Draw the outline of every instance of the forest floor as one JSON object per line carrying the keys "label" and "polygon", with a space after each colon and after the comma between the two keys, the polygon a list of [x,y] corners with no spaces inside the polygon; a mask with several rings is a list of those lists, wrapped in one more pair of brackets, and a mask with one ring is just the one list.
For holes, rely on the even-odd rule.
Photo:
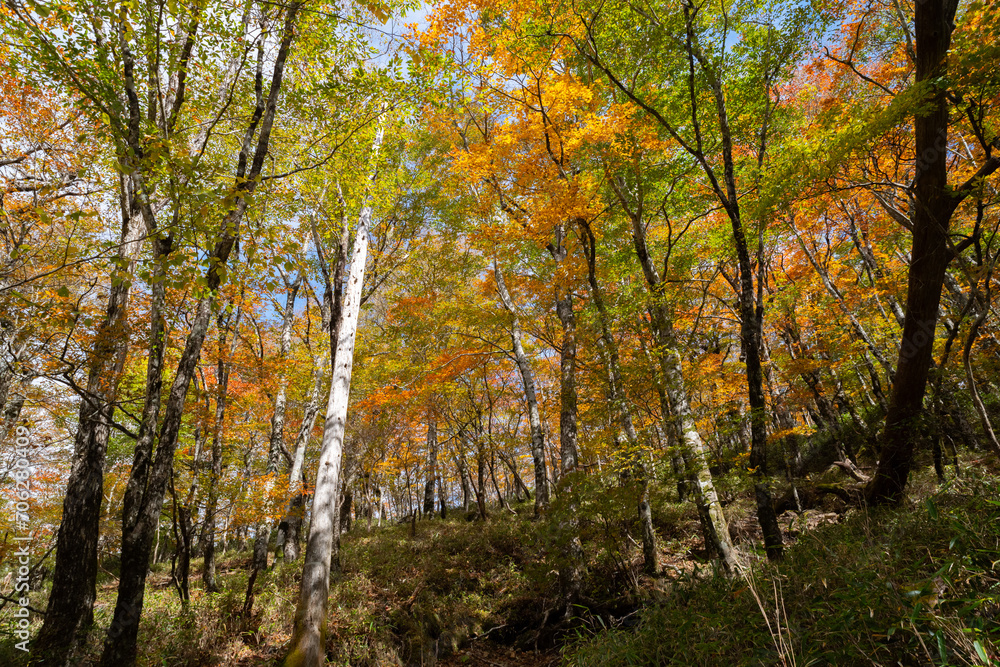
{"label": "forest floor", "polygon": [[[560,622],[556,546],[546,521],[532,521],[530,503],[518,505],[515,513],[495,508],[487,521],[470,521],[458,511],[415,524],[357,525],[342,539],[341,572],[334,578],[330,598],[328,656],[333,665],[479,665],[499,667],[566,665],[952,665],[999,664],[995,644],[1000,638],[1000,483],[980,467],[966,467],[964,476],[938,487],[930,470],[918,471],[903,507],[875,511],[853,506],[829,493],[808,511],[783,515],[789,547],[784,562],[772,566],[759,555],[749,493],[730,493],[726,506],[745,571],[734,578],[718,577],[704,557],[694,508],[670,502],[670,489],[659,489],[652,495],[662,566],[658,577],[643,576],[630,515],[613,511],[621,500],[612,493],[581,510],[585,550],[588,556],[583,602],[572,622]],[[201,559],[192,563],[191,602],[182,606],[170,579],[170,562],[155,564],[149,580],[139,642],[142,666],[274,665],[279,661],[291,633],[300,563],[278,563],[256,581],[253,614],[243,616],[250,553],[228,552],[220,561],[221,593],[207,595],[201,587]],[[99,628],[109,627],[115,592],[114,563],[103,563],[94,620]],[[104,632],[94,631],[86,654],[96,661]],[[18,654],[0,648],[0,664],[17,664]],[[32,593],[32,606],[44,609],[45,590]],[[0,613],[0,629],[7,629],[9,620]]]}

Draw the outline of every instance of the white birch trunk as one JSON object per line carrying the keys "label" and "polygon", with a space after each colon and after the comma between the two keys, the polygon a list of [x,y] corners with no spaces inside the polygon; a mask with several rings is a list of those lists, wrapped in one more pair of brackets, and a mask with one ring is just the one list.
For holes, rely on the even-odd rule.
{"label": "white birch trunk", "polygon": [[[340,472],[353,361],[355,339],[368,249],[368,236],[371,213],[370,204],[366,203],[361,211],[357,228],[336,351],[317,477],[311,510],[311,519],[293,637],[289,652],[284,662],[285,667],[321,667],[325,662],[326,620],[331,558],[335,527],[334,513],[338,497]],[[373,146],[373,162],[377,155],[384,131],[380,125]]]}

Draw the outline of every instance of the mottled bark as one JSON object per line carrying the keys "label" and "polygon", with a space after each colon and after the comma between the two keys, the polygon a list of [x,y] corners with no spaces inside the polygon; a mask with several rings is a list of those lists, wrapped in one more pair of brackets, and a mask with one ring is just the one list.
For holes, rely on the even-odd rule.
{"label": "mottled bark", "polygon": [[562,334],[560,354],[560,446],[559,453],[561,474],[564,476],[576,470],[578,465],[577,424],[578,401],[576,383],[576,354],[577,350],[576,325],[572,295],[567,292],[558,297],[556,301],[556,311],[562,327]]}
{"label": "mottled bark", "polygon": [[[602,60],[597,49],[581,49],[580,53],[607,76],[610,82],[638,105],[667,131],[700,167],[713,193],[730,221],[740,275],[734,285],[738,298],[742,357],[745,361],[751,430],[751,452],[749,464],[753,476],[758,518],[764,537],[768,558],[780,558],[782,553],[781,533],[772,504],[766,457],[766,411],[760,354],[763,311],[763,282],[764,272],[763,239],[764,220],[758,220],[756,262],[751,260],[740,204],[733,136],[723,81],[715,60],[704,54],[697,33],[696,9],[691,5],[684,5],[683,54],[687,62],[688,103],[686,113],[690,114],[690,127],[683,131],[643,99],[625,82],[629,79],[616,76]],[[702,114],[698,107],[699,94],[696,85],[700,75],[708,87],[718,125],[718,139],[711,151],[720,157],[714,159],[707,153],[701,130]],[[758,170],[763,170],[773,106],[770,88],[773,82],[765,78],[762,99],[763,114],[757,137]],[[682,132],[691,133],[688,141],[682,140]]]}
{"label": "mottled bark", "polygon": [[[664,284],[649,253],[645,232],[642,192],[634,203],[629,201],[619,183],[612,181],[612,187],[631,221],[633,246],[643,272],[650,295],[650,324],[655,341],[658,366],[657,383],[665,429],[677,433],[686,474],[690,476],[707,548],[714,552],[725,572],[734,573],[736,568],[735,554],[729,537],[728,526],[714,486],[714,481],[709,466],[708,449],[697,430],[690,406],[682,372],[681,357],[674,338],[672,319],[660,299]],[[679,493],[683,490],[679,482]],[[669,420],[672,413],[674,421]]]}
{"label": "mottled bark", "polygon": [[649,480],[644,476],[640,481],[640,493],[638,503],[638,510],[639,520],[642,532],[642,546],[644,562],[644,571],[647,575],[654,576],[658,573],[658,566],[656,538],[653,526],[651,507],[649,501]]}
{"label": "mottled bark", "polygon": [[496,280],[498,294],[504,307],[512,315],[511,334],[513,351],[524,388],[531,438],[531,450],[534,467],[535,489],[535,517],[539,516],[549,503],[549,493],[545,454],[545,440],[540,417],[534,375],[530,362],[523,346],[520,323],[502,273],[494,261],[494,275]]}
{"label": "mottled bark", "polygon": [[[288,652],[283,664],[287,667],[321,667],[325,661],[325,644],[331,561],[336,525],[335,511],[340,489],[340,472],[354,355],[354,349],[367,256],[371,206],[370,202],[365,202],[359,217],[345,297],[327,409],[323,440],[311,511],[311,519],[293,633]],[[373,146],[373,164],[377,156],[383,133],[380,125]]]}
{"label": "mottled bark", "polygon": [[675,349],[669,348],[664,350],[661,359],[661,372],[683,445],[685,463],[692,478],[695,500],[702,518],[702,526],[707,542],[711,544],[724,571],[735,574],[737,566],[734,549],[729,535],[728,525],[717,494],[708,461],[709,451],[697,430],[683,382],[680,353]]}
{"label": "mottled bark", "polygon": [[8,395],[9,399],[4,403],[2,412],[0,412],[0,444],[4,443],[19,419],[25,403],[26,398],[21,392],[16,392]]}
{"label": "mottled bark", "polygon": [[114,410],[113,406],[128,350],[127,316],[132,274],[143,246],[141,239],[146,227],[136,207],[123,213],[124,221],[120,248],[116,262],[122,272],[112,282],[105,316],[99,327],[90,359],[87,384],[82,394],[74,443],[73,461],[64,498],[63,511],[58,533],[52,587],[42,627],[32,647],[31,662],[60,665],[72,663],[79,647],[83,645],[93,617],[93,605],[96,598],[97,554],[101,502],[103,497],[103,476],[107,444]]}

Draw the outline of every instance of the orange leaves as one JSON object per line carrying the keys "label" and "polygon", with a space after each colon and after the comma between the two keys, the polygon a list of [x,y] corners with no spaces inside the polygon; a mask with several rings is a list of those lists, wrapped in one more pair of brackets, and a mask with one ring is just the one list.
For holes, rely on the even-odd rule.
{"label": "orange leaves", "polygon": [[467,3],[449,2],[438,6],[427,31],[417,36],[423,46],[449,50],[454,56],[447,94],[452,101],[450,126],[439,125],[452,142],[452,174],[477,199],[481,221],[476,237],[492,245],[527,238],[541,247],[550,242],[553,228],[577,219],[592,220],[603,210],[602,195],[603,168],[598,165],[608,152],[631,152],[634,148],[619,139],[634,121],[632,106],[607,103],[600,85],[587,79],[568,57],[573,47],[568,39],[551,34],[543,38],[537,28],[552,19],[541,6],[528,3],[476,0]]}

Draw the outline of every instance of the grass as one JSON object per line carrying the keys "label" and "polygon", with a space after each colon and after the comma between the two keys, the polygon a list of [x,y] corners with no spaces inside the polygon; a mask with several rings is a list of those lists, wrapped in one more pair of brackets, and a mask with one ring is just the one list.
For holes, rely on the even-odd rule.
{"label": "grass", "polygon": [[[749,495],[732,490],[727,508],[745,567],[740,577],[718,577],[701,555],[697,515],[691,504],[675,504],[673,487],[652,488],[651,495],[664,575],[656,578],[641,576],[634,526],[634,501],[627,488],[600,488],[596,479],[579,484],[584,494],[575,504],[587,559],[583,606],[574,625],[543,628],[548,612],[558,609],[557,547],[547,521],[532,521],[530,505],[518,506],[516,515],[497,510],[487,522],[468,522],[462,514],[419,522],[414,536],[409,523],[366,530],[361,523],[342,540],[342,573],[332,581],[328,622],[328,661],[332,665],[488,664],[540,664],[556,658],[569,665],[998,665],[996,645],[1000,640],[1000,489],[997,478],[968,469],[966,476],[939,489],[929,468],[914,475],[908,505],[875,511],[850,508],[840,522],[802,531],[779,565],[766,563],[755,548],[755,527]],[[169,581],[169,562],[155,565],[149,577],[139,640],[141,666],[273,665],[280,659],[291,634],[301,563],[280,563],[258,578],[253,617],[241,616],[248,576],[249,553],[225,553],[219,560],[221,592],[209,595],[201,588],[201,559],[192,562],[191,601],[183,606]],[[82,664],[95,662],[110,623],[117,581],[112,572],[103,572],[99,586],[94,628]],[[0,664],[20,665],[24,657],[7,641],[0,643]],[[31,605],[44,609],[47,590],[31,592]],[[10,606],[0,614],[0,633],[11,630]]]}
{"label": "grass", "polygon": [[613,628],[580,638],[564,652],[566,665],[960,665],[997,664],[995,643],[1000,637],[1000,496],[996,478],[964,478],[914,504],[876,511],[851,510],[842,523],[826,525],[804,534],[777,566],[751,558],[742,575],[730,579],[696,574],[678,577],[660,602],[644,610],[636,629]]}
{"label": "grass", "polygon": [[[531,507],[523,506],[516,517],[505,513],[503,519],[469,523],[456,511],[448,521],[436,520],[418,522],[416,535],[411,537],[409,525],[390,525],[369,531],[359,528],[342,538],[342,573],[332,580],[328,621],[328,659],[330,664],[350,666],[412,664],[453,653],[476,636],[500,637],[523,631],[518,619],[533,619],[535,606],[546,597],[545,585],[535,583],[545,553],[538,535],[541,525],[529,519]],[[290,639],[302,562],[279,563],[257,579],[255,607],[251,618],[241,617],[248,578],[249,553],[226,553],[219,559],[220,593],[206,594],[200,579],[202,559],[192,560],[191,601],[183,606],[170,582],[170,563],[155,564],[148,579],[139,639],[141,667],[196,665],[275,665]],[[111,620],[117,582],[112,573],[104,573],[98,587],[94,626],[81,664],[96,663]],[[0,645],[0,665],[23,665],[24,657],[9,641]],[[32,605],[44,610],[47,589],[31,593]],[[11,630],[10,605],[0,617],[0,634]],[[41,623],[36,615],[31,630],[34,637]]]}

